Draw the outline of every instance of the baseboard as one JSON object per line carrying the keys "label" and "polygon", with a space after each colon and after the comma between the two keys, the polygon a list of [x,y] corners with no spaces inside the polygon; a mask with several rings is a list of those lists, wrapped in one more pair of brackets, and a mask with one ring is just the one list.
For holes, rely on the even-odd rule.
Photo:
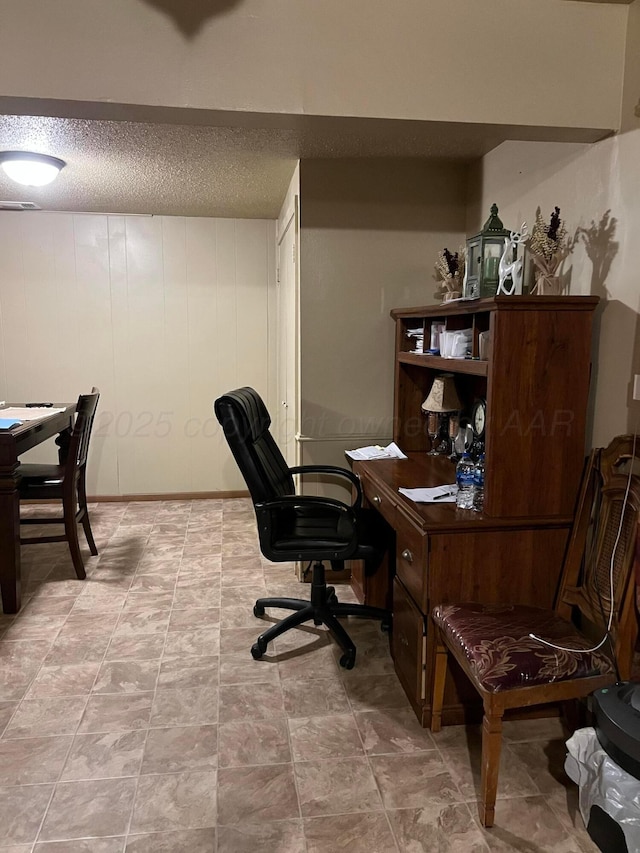
{"label": "baseboard", "polygon": [[226,499],[249,498],[249,491],[216,491],[214,492],[196,492],[149,494],[107,495],[102,495],[88,496],[87,500],[90,502],[120,502],[143,501],[186,501],[210,499]]}

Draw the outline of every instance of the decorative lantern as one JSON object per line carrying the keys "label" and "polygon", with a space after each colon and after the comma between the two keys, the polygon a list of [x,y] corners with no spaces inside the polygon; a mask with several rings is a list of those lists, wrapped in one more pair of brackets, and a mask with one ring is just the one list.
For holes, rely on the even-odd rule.
{"label": "decorative lantern", "polygon": [[464,297],[490,297],[496,294],[498,283],[499,261],[504,249],[504,238],[509,236],[510,232],[506,229],[498,216],[498,206],[494,203],[491,208],[490,216],[480,233],[466,240],[467,250],[467,266],[465,279],[464,292]]}

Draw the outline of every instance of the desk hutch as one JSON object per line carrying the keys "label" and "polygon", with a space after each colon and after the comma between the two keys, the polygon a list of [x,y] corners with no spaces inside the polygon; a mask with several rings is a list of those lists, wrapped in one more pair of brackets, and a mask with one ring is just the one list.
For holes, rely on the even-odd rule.
{"label": "desk hutch", "polygon": [[[592,319],[598,297],[500,297],[391,311],[396,327],[394,406],[394,439],[409,459],[355,462],[367,504],[376,509],[394,533],[395,545],[386,565],[370,578],[355,566],[352,583],[361,601],[393,608],[392,653],[398,675],[422,725],[430,726],[432,682],[435,648],[430,611],[439,602],[471,600],[552,606],[571,523],[585,456],[585,430],[589,390]],[[445,457],[426,456],[429,444],[421,407],[437,374],[453,373],[463,409],[469,411],[477,398],[487,399],[485,501],[483,513],[457,509],[455,504],[417,504],[400,495],[398,487],[416,488],[454,482],[455,464]],[[432,321],[444,323],[447,330],[472,328],[472,359],[449,359],[411,352],[414,343],[406,331],[423,325],[427,342]],[[474,719],[480,711],[462,673],[451,665],[445,694],[444,721],[452,724]],[[478,360],[478,334],[488,330],[490,340],[487,360]]]}

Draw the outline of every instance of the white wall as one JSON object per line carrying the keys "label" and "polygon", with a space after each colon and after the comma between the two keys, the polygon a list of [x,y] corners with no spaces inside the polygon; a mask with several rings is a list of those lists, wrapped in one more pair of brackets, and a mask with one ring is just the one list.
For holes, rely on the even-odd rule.
{"label": "white wall", "polygon": [[640,238],[640,111],[638,107],[640,92],[640,1],[636,0],[629,8],[622,121],[623,133],[591,146],[535,143],[506,143],[487,155],[475,173],[468,229],[473,231],[492,202],[498,202],[505,227],[517,227],[525,218],[532,227],[537,205],[547,219],[555,205],[559,206],[570,235],[576,238],[575,250],[564,265],[570,277],[572,294],[594,294],[602,298],[596,316],[593,356],[592,395],[588,441],[593,446],[605,446],[614,436],[640,427],[640,404],[632,399],[633,376],[640,373]]}
{"label": "white wall", "polygon": [[[10,401],[45,400],[70,401],[96,384],[101,390],[88,470],[90,495],[202,492],[244,489],[244,484],[222,438],[211,407],[217,395],[242,384],[251,384],[269,398],[268,305],[274,282],[275,221],[119,216],[34,212],[22,213],[0,212],[0,398]],[[54,447],[35,450],[30,457],[55,459]]]}
{"label": "white wall", "polygon": [[392,438],[395,326],[389,314],[392,308],[434,304],[434,265],[437,253],[445,247],[455,252],[464,241],[467,169],[463,165],[419,160],[334,160],[301,161],[300,309],[301,313],[301,407],[302,459],[304,463],[344,464],[343,450]]}
{"label": "white wall", "polygon": [[[560,144],[506,143],[485,157],[479,178],[478,193],[481,209],[486,212],[493,200],[499,204],[501,217],[506,227],[516,228],[524,219],[532,226],[538,205],[547,221],[555,205],[559,206],[571,237],[576,239],[575,249],[564,265],[570,280],[570,293],[576,295],[596,294],[602,299],[595,314],[591,407],[588,445],[605,446],[612,437],[636,427],[640,409],[632,400],[632,377],[640,371],[640,340],[639,336],[640,292],[638,287],[640,211],[637,202],[640,192],[640,129],[592,146],[564,146]],[[481,221],[474,215],[469,232]]]}
{"label": "white wall", "polygon": [[[542,0],[407,0],[244,0],[176,4],[147,0],[2,0],[0,14],[0,74],[3,95],[107,104],[133,104],[266,113],[382,117],[421,120],[596,128],[618,128],[627,9],[625,5]],[[175,10],[173,17],[162,10],[170,6]]]}

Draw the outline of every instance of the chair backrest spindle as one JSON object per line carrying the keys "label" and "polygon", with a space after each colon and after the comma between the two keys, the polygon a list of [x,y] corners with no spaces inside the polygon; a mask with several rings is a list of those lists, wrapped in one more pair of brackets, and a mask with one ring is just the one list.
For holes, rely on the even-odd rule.
{"label": "chair backrest spindle", "polygon": [[92,428],[100,394],[98,389],[94,387],[91,394],[79,396],[76,411],[76,417],[69,447],[65,478],[73,477],[77,471],[83,468],[86,464]]}
{"label": "chair backrest spindle", "polygon": [[[636,538],[640,519],[640,476],[634,467],[640,463],[640,438],[636,443],[634,455],[634,437],[629,435],[616,437],[609,446],[592,455],[575,521],[556,609],[560,615],[569,618],[575,607],[579,611],[584,629],[586,622],[595,627],[595,634],[602,630],[613,608],[612,633],[616,647],[620,646],[619,630],[628,635],[629,597],[633,592],[633,570]],[[611,573],[613,573],[613,602],[611,595]]]}

